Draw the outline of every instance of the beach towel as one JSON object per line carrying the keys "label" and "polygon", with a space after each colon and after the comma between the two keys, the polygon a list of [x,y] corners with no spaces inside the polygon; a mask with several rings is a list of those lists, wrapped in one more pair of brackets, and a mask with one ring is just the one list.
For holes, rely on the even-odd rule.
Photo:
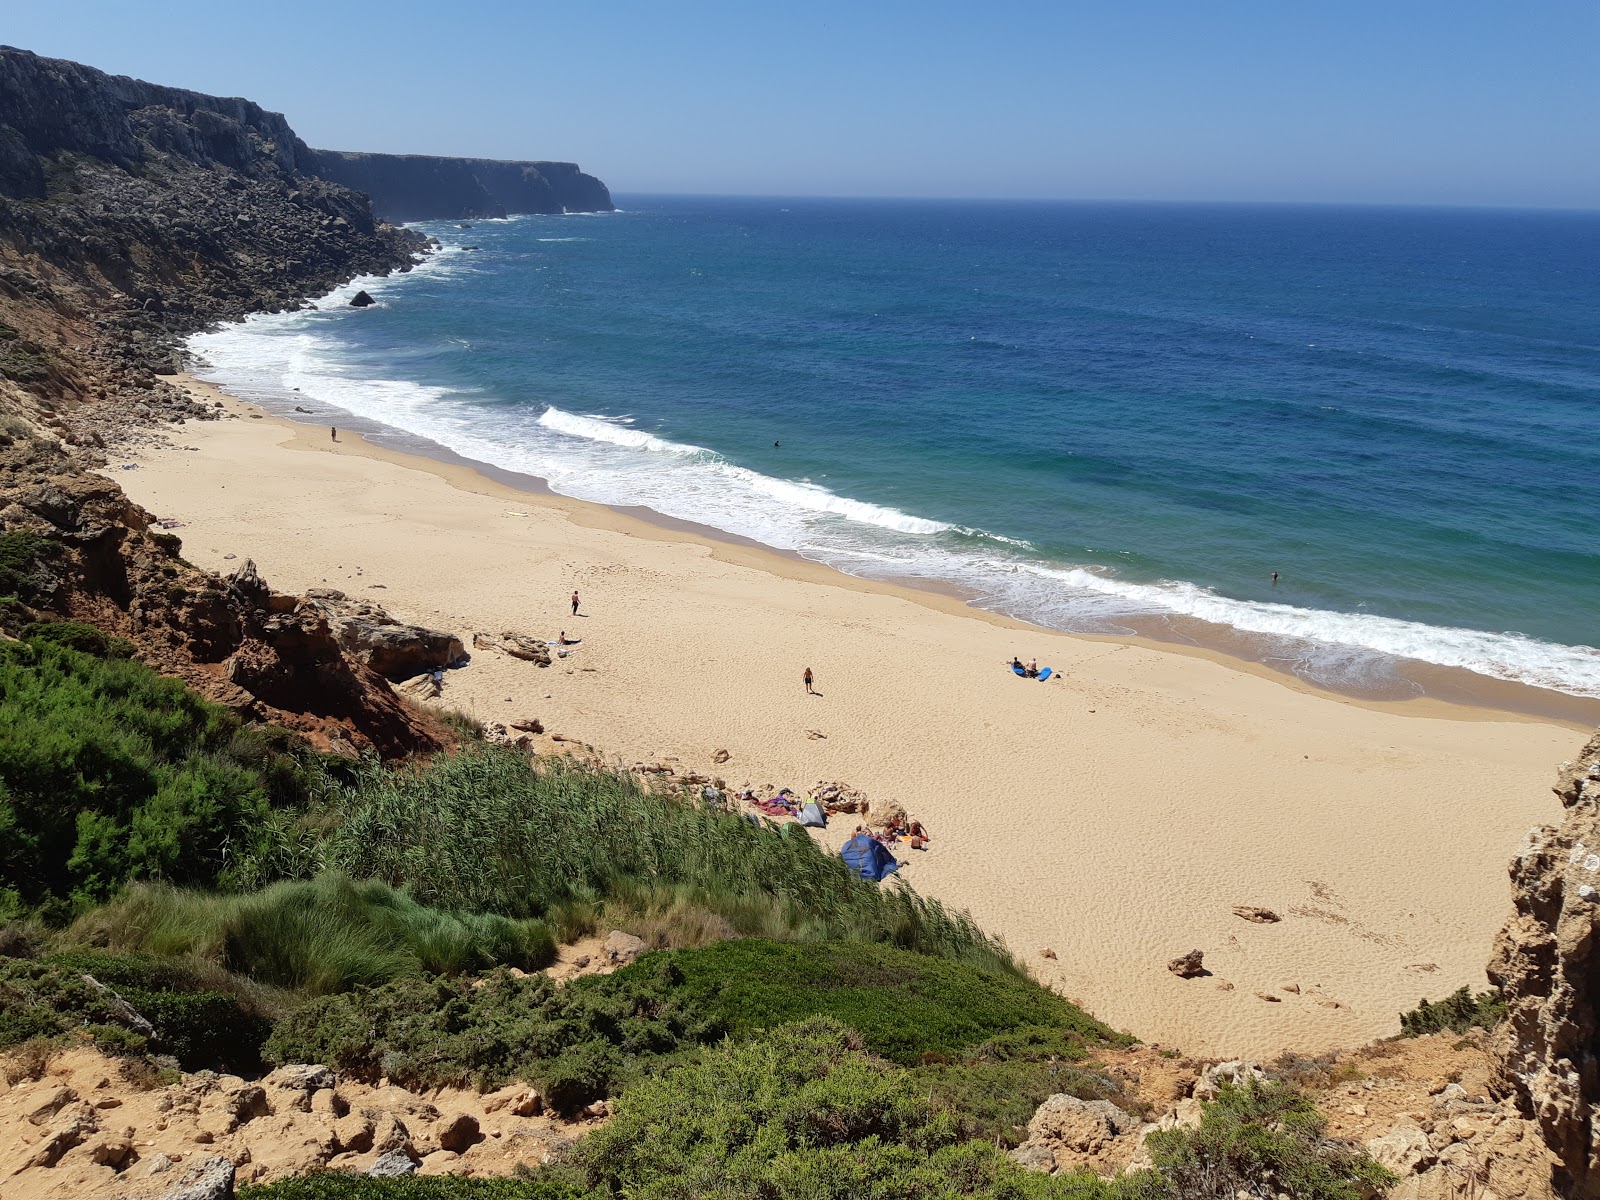
{"label": "beach towel", "polygon": [[840,850],[840,857],[851,870],[862,878],[877,883],[898,869],[899,865],[888,849],[868,834],[862,833],[852,837]]}
{"label": "beach towel", "polygon": [[805,805],[802,809],[799,818],[800,824],[807,827],[820,828],[826,828],[826,816],[820,804],[813,800]]}

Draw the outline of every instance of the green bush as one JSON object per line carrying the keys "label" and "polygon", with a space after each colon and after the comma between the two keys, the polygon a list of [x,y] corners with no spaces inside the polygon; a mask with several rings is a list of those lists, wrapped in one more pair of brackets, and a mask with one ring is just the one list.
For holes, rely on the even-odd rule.
{"label": "green bush", "polygon": [[107,660],[44,639],[25,644],[0,644],[0,877],[21,906],[67,905],[80,910],[113,894],[126,881],[142,878],[209,886],[230,883],[230,866],[260,838],[274,796],[308,795],[321,766],[308,755],[267,748],[264,736],[243,730],[235,716],[136,662]]}
{"label": "green bush", "polygon": [[37,534],[24,531],[0,532],[0,596],[14,597],[31,595],[39,584],[34,571],[40,562],[58,551],[56,544]]}
{"label": "green bush", "polygon": [[730,1200],[866,1200],[945,1197],[1074,1198],[1098,1200],[1156,1194],[1142,1176],[1111,1184],[1086,1174],[1054,1177],[1021,1169],[989,1142],[963,1141],[958,1122],[930,1103],[911,1074],[862,1052],[854,1035],[830,1019],[781,1027],[758,1040],[708,1051],[684,1066],[635,1085],[617,1102],[613,1119],[576,1146],[572,1163],[589,1185],[634,1200],[674,1200],[713,1196]]}
{"label": "green bush", "polygon": [[1232,1200],[1237,1195],[1288,1195],[1298,1200],[1365,1200],[1398,1180],[1355,1144],[1326,1137],[1326,1120],[1304,1095],[1285,1083],[1269,1082],[1238,1087],[1223,1083],[1217,1100],[1203,1105],[1200,1127],[1152,1132],[1146,1141],[1156,1167],[1183,1200]]}
{"label": "green bush", "polygon": [[681,971],[666,962],[649,971],[580,980],[559,989],[544,975],[518,976],[502,970],[470,982],[439,978],[404,979],[310,1002],[279,1021],[264,1051],[270,1062],[322,1062],[352,1076],[374,1080],[383,1076],[409,1087],[476,1085],[487,1090],[518,1078],[541,1084],[552,1107],[569,1113],[614,1091],[621,1082],[637,1076],[645,1064],[721,1036],[723,1030],[686,1000]]}
{"label": "green bush", "polygon": [[133,885],[111,903],[84,916],[67,933],[76,940],[117,950],[207,961],[251,981],[314,996],[425,974],[458,974],[508,964],[527,969],[543,968],[555,959],[555,943],[542,923],[475,914],[454,915],[433,910],[378,881],[355,882],[332,872],[309,882],[279,883],[259,892],[240,895],[216,895],[151,884]]}
{"label": "green bush", "polygon": [[1424,998],[1414,1010],[1400,1014],[1402,1037],[1416,1037],[1448,1030],[1461,1035],[1474,1026],[1492,1030],[1507,1015],[1508,1007],[1498,989],[1491,989],[1475,996],[1466,985],[1443,999],[1432,1003]]}
{"label": "green bush", "polygon": [[136,647],[124,639],[108,636],[94,626],[75,621],[44,621],[27,624],[20,633],[23,641],[63,646],[99,658],[127,659],[132,657]]}
{"label": "green bush", "polygon": [[477,745],[414,770],[370,774],[363,785],[331,799],[331,816],[339,822],[320,850],[325,862],[356,877],[373,877],[414,889],[420,900],[446,909],[541,917],[569,904],[595,903],[627,893],[670,896],[716,916],[730,933],[781,939],[879,942],[972,963],[988,971],[1018,972],[1004,947],[978,930],[964,914],[955,914],[901,886],[884,889],[858,879],[797,826],[759,828],[733,814],[713,812],[675,797],[646,791],[632,775],[560,763],[531,770],[521,755]]}
{"label": "green bush", "polygon": [[[34,960],[0,959],[0,1049],[37,1037],[56,1038],[82,1032],[111,1054],[165,1053],[175,1056],[186,1069],[216,1068],[246,1073],[260,1068],[259,1048],[271,1027],[264,1017],[235,994],[209,991],[197,977],[173,964],[146,957],[80,953],[54,955]],[[139,1019],[150,1026],[148,1035]]]}
{"label": "green bush", "polygon": [[572,1182],[553,1176],[482,1178],[444,1175],[436,1176],[415,1175],[378,1179],[348,1172],[324,1171],[263,1185],[246,1185],[237,1192],[239,1200],[611,1200],[607,1194],[582,1188]]}
{"label": "green bush", "polygon": [[656,971],[665,961],[681,972],[691,1003],[737,1038],[813,1016],[831,1016],[860,1035],[869,1050],[902,1064],[915,1064],[928,1055],[955,1058],[996,1035],[1033,1027],[1095,1043],[1117,1041],[1118,1035],[1061,997],[1030,980],[1016,976],[995,976],[962,963],[878,946],[846,943],[801,945],[737,939],[698,949],[650,955],[619,973],[619,978]]}

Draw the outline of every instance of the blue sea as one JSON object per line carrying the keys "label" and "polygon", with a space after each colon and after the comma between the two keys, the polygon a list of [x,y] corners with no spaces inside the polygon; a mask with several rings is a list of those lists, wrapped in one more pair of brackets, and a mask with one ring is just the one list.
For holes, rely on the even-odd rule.
{"label": "blue sea", "polygon": [[[623,196],[619,213],[421,224],[443,248],[410,274],[356,281],[304,312],[258,317],[193,340],[206,377],[280,412],[308,406],[321,423],[375,423],[607,505],[637,505],[787,550],[854,574],[951,588],[980,606],[1056,629],[1221,640],[1320,684],[1404,695],[1421,663],[1593,698],[1600,690],[1600,213]],[[346,304],[358,287],[379,301],[365,310]]]}

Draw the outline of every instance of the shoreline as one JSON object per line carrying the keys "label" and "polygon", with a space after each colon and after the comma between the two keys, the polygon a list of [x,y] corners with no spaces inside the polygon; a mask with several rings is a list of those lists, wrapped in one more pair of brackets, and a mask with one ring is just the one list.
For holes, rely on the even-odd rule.
{"label": "shoreline", "polygon": [[[998,933],[1037,976],[1112,1024],[1197,1053],[1266,1055],[1354,1046],[1394,1032],[1396,1011],[1482,979],[1490,944],[1510,905],[1505,861],[1529,826],[1560,817],[1548,790],[1549,767],[1582,743],[1575,726],[1434,699],[1360,702],[1207,649],[1046,631],[928,591],[852,577],[812,562],[549,493],[528,492],[470,467],[415,456],[342,431],[336,447],[321,428],[273,417],[229,397],[222,403],[241,419],[187,424],[172,431],[174,446],[131,453],[141,469],[114,474],[135,501],[179,521],[189,561],[226,572],[250,557],[279,589],[332,586],[382,603],[397,617],[461,635],[510,629],[544,638],[580,625],[585,645],[547,671],[480,650],[467,668],[447,673],[443,703],[489,721],[538,716],[552,732],[602,748],[619,762],[666,761],[730,781],[805,788],[820,778],[846,780],[881,804],[896,800],[929,825],[933,849],[907,855],[906,880]],[[1014,651],[1059,666],[1062,675],[1039,688],[1000,669]],[[1183,982],[1165,963],[1196,946],[1215,975]],[[1263,927],[1238,919],[1233,905],[1268,906],[1284,919]],[[801,665],[815,665],[823,698],[806,698],[797,682]],[[570,619],[564,597],[579,586],[587,616]],[[847,818],[822,836],[835,849],[850,832]]]}
{"label": "shoreline", "polygon": [[[1600,724],[1600,699],[1579,696],[1414,660],[1400,660],[1393,686],[1381,689],[1340,688],[1306,678],[1273,662],[1273,643],[1267,638],[1180,614],[1125,618],[1131,633],[1095,633],[1055,629],[977,605],[971,592],[932,580],[887,580],[849,573],[797,553],[704,524],[674,517],[640,505],[612,505],[565,496],[539,477],[469,458],[425,437],[350,413],[319,399],[315,402],[340,413],[340,432],[355,435],[361,451],[425,471],[437,465],[439,476],[464,487],[472,477],[562,507],[571,513],[604,512],[716,549],[722,546],[751,554],[730,559],[778,574],[804,569],[801,578],[831,581],[842,586],[859,585],[927,603],[943,611],[960,611],[1005,627],[1114,645],[1128,644],[1169,653],[1194,655],[1277,681],[1286,687],[1374,708],[1471,719],[1464,711],[1481,710],[1487,719],[1514,717],[1562,724],[1584,732]],[[283,412],[231,396],[222,386],[184,372],[166,378],[205,399],[222,397],[296,428],[326,428],[308,412]]]}

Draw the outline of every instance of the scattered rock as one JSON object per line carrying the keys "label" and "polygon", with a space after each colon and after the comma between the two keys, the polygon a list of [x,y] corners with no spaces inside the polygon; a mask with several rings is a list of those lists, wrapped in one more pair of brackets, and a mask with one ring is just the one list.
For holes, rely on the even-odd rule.
{"label": "scattered rock", "polygon": [[1426,1133],[1415,1125],[1401,1125],[1365,1142],[1369,1154],[1382,1165],[1402,1177],[1421,1172],[1432,1166],[1438,1160]]}
{"label": "scattered rock", "polygon": [[1167,968],[1170,972],[1184,979],[1194,978],[1211,974],[1203,966],[1203,951],[1199,949],[1193,949],[1186,954],[1170,961]]}
{"label": "scattered rock", "polygon": [[364,290],[360,290],[349,302],[349,306],[361,308],[374,305],[377,302]]}
{"label": "scattered rock", "polygon": [[1270,909],[1254,906],[1239,905],[1233,907],[1232,911],[1236,916],[1253,923],[1263,924],[1276,923],[1282,920],[1279,914]]}
{"label": "scattered rock", "polygon": [[175,1186],[163,1193],[161,1200],[232,1200],[234,1195],[235,1167],[229,1159],[219,1156],[213,1156],[186,1172]]}
{"label": "scattered rock", "polygon": [[715,764],[722,764],[728,762],[732,757],[730,752],[725,749],[718,749],[714,754],[712,760]]}
{"label": "scattered rock", "polygon": [[1282,998],[1270,993],[1257,991],[1253,993],[1255,997],[1263,1001],[1271,1003],[1282,1003]]}
{"label": "scattered rock", "polygon": [[604,952],[608,960],[614,964],[623,964],[633,961],[645,948],[645,942],[637,936],[613,929],[609,934],[604,945]]}
{"label": "scattered rock", "polygon": [[363,1174],[375,1178],[389,1178],[414,1174],[417,1169],[417,1165],[410,1156],[403,1151],[397,1149],[382,1153]]}
{"label": "scattered rock", "polygon": [[435,1132],[441,1149],[458,1153],[464,1151],[477,1142],[483,1140],[477,1119],[465,1113],[458,1113],[442,1121]]}
{"label": "scattered rock", "polygon": [[1055,961],[1058,957],[1056,952],[1052,949],[1047,947],[1040,950],[1041,957]]}

